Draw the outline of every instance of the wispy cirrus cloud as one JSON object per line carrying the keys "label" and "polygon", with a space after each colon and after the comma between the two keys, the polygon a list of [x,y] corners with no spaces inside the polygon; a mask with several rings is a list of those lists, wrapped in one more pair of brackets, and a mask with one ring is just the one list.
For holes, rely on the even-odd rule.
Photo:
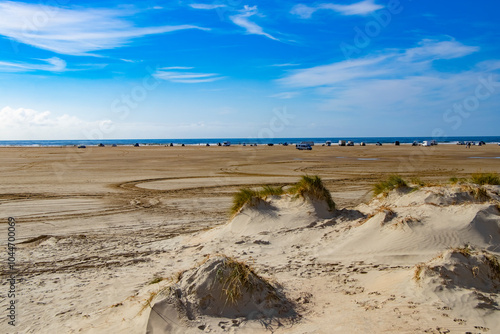
{"label": "wispy cirrus cloud", "polygon": [[430,70],[432,61],[440,59],[448,59],[459,58],[476,52],[480,49],[475,46],[467,46],[455,40],[443,41],[424,39],[417,47],[401,50],[396,50],[392,49],[375,56],[337,62],[332,64],[322,65],[304,69],[291,70],[288,75],[283,78],[278,80],[281,84],[294,87],[310,87],[333,86],[353,81],[358,79],[383,78],[398,76],[413,75],[420,72]]}
{"label": "wispy cirrus cloud", "polygon": [[219,8],[223,8],[227,6],[223,4],[206,4],[192,3],[194,4],[189,4],[189,6],[195,9],[210,10],[216,9]]}
{"label": "wispy cirrus cloud", "polygon": [[[329,86],[344,82],[361,78],[379,77],[388,73],[388,69],[383,67],[378,66],[394,55],[384,55],[381,56],[355,60],[343,61],[331,64],[317,66],[310,68],[293,70],[286,76],[277,82],[287,86],[300,88],[313,87]],[[366,70],[368,67],[370,71]]]}
{"label": "wispy cirrus cloud", "polygon": [[136,27],[130,18],[137,13],[131,10],[111,9],[69,8],[64,8],[39,4],[30,4],[7,1],[0,3],[0,34],[18,43],[22,43],[38,48],[68,55],[92,55],[91,52],[122,47],[130,44],[133,39],[155,34],[160,34],[189,29],[209,30],[209,29],[192,25],[174,25],[150,27]]}
{"label": "wispy cirrus cloud", "polygon": [[294,63],[284,63],[280,64],[273,64],[269,66],[276,67],[287,67],[300,66],[300,64]]}
{"label": "wispy cirrus cloud", "polygon": [[215,73],[205,73],[182,71],[183,70],[193,69],[190,67],[181,67],[175,66],[173,67],[166,67],[158,69],[154,75],[156,78],[176,83],[204,83],[216,81],[225,78]]}
{"label": "wispy cirrus cloud", "polygon": [[474,68],[458,72],[449,72],[434,66],[434,61],[460,58],[478,51],[478,47],[465,45],[455,40],[442,41],[426,39],[420,42],[418,46],[406,49],[388,49],[372,56],[301,69],[291,70],[277,82],[288,89],[292,88],[300,92],[310,92],[320,97],[319,109],[370,115],[378,113],[385,114],[411,113],[415,115],[423,111],[427,113],[438,112],[442,113],[456,102],[457,96],[464,98],[474,93],[481,76],[485,78],[491,75],[491,69],[498,69],[500,66],[494,66],[499,60],[479,63]]}
{"label": "wispy cirrus cloud", "polygon": [[476,46],[468,46],[458,42],[456,40],[452,39],[448,41],[440,41],[429,39],[425,39],[420,42],[418,47],[408,49],[405,53],[405,60],[422,60],[445,59],[450,59],[459,58],[471,54],[480,50],[480,48]]}
{"label": "wispy cirrus cloud", "polygon": [[193,69],[193,67],[176,66],[171,66],[173,67],[164,67],[158,69],[160,70],[184,70]]}
{"label": "wispy cirrus cloud", "polygon": [[297,4],[292,8],[291,13],[300,17],[304,19],[309,19],[316,11],[321,10],[331,10],[336,12],[342,15],[348,16],[357,15],[366,15],[371,13],[384,7],[384,6],[376,4],[374,0],[363,0],[363,1],[355,3],[349,5],[345,5],[330,3],[325,3],[314,6],[310,6],[302,4]]}
{"label": "wispy cirrus cloud", "polygon": [[7,72],[22,72],[41,71],[58,72],[62,72],[66,70],[66,62],[62,59],[55,57],[47,59],[39,59],[44,63],[37,63],[15,62],[8,62],[0,61],[0,71]]}
{"label": "wispy cirrus cloud", "polygon": [[254,22],[250,20],[250,17],[255,16],[259,16],[257,6],[251,6],[245,5],[243,9],[239,11],[239,14],[230,16],[230,20],[235,24],[245,29],[246,29],[247,34],[251,34],[260,35],[264,36],[270,39],[278,41],[278,39],[268,33],[264,32],[263,28]]}

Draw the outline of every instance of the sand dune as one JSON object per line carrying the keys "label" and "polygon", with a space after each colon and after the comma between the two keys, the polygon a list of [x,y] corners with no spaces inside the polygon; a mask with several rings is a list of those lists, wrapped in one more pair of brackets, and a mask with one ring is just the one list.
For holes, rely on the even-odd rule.
{"label": "sand dune", "polygon": [[[433,324],[439,322],[441,330],[457,331],[472,328],[476,330],[495,329],[500,327],[498,301],[500,270],[499,262],[500,214],[497,203],[477,200],[462,193],[459,188],[441,187],[427,187],[415,191],[403,193],[395,191],[353,210],[339,210],[325,216],[325,207],[319,203],[287,196],[270,198],[254,206],[246,206],[226,225],[201,234],[194,240],[204,252],[215,253],[220,250],[237,258],[244,258],[248,250],[262,271],[276,278],[285,277],[284,290],[293,296],[304,312],[304,319],[294,324],[276,328],[287,332],[300,333],[307,329],[316,332],[343,332],[342,325],[328,325],[322,315],[331,310],[338,312],[353,312],[363,318],[362,310],[369,311],[379,310],[392,303],[393,311],[377,314],[387,323],[369,326],[377,332],[385,332],[399,322],[392,319],[395,313],[399,314],[398,319],[403,319],[404,309],[413,310],[404,322],[407,326],[402,332],[435,331]],[[315,295],[322,289],[313,280],[320,276],[327,282],[334,282],[335,288],[326,293],[335,301],[340,296],[351,296],[361,309],[348,310],[336,302],[318,306],[322,296]],[[259,329],[250,318],[226,314],[227,323],[237,319],[233,329],[246,332],[248,326],[255,332],[266,331],[264,325]],[[206,317],[194,317],[196,324],[213,332],[224,332],[227,328],[213,325],[218,322]],[[468,258],[449,248],[464,247],[465,243],[482,251]],[[431,317],[433,308],[447,311]],[[439,196],[442,205],[428,200]],[[429,313],[429,318],[413,316],[421,313]],[[499,188],[491,187],[490,191],[495,194]],[[170,311],[170,318],[177,314]],[[358,318],[357,323],[363,328]]]}

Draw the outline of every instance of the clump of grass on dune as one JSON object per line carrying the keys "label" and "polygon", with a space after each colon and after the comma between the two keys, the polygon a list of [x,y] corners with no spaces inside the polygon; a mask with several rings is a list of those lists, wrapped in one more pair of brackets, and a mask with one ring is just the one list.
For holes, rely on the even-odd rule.
{"label": "clump of grass on dune", "polygon": [[282,186],[271,186],[269,185],[263,186],[261,190],[254,190],[247,188],[243,188],[233,195],[233,205],[231,208],[230,212],[233,216],[240,211],[241,208],[247,203],[254,205],[258,204],[260,200],[264,199],[268,196],[279,196],[285,194],[298,195],[296,196],[305,197],[307,196],[311,198],[326,201],[330,210],[335,210],[335,203],[332,198],[330,192],[327,190],[322,181],[318,176],[309,176],[305,175],[298,182],[285,191]]}
{"label": "clump of grass on dune", "polygon": [[500,177],[498,174],[494,173],[475,173],[471,175],[471,182],[475,184],[482,185],[500,185]]}
{"label": "clump of grass on dune", "polygon": [[330,210],[335,210],[335,204],[332,198],[330,192],[326,188],[323,183],[320,177],[316,176],[311,176],[303,175],[299,181],[288,190],[289,194],[294,194],[303,197],[308,196],[314,199],[325,200]]}
{"label": "clump of grass on dune", "polygon": [[247,203],[252,203],[256,204],[261,198],[260,194],[256,191],[248,188],[243,188],[233,195],[233,204],[230,210],[232,215],[234,215]]}
{"label": "clump of grass on dune", "polygon": [[411,183],[417,186],[422,187],[426,186],[426,183],[419,178],[418,177],[414,177],[411,179]]}
{"label": "clump of grass on dune", "polygon": [[257,276],[254,271],[250,266],[243,262],[238,261],[233,258],[228,258],[224,261],[224,265],[218,270],[217,275],[219,280],[223,286],[223,290],[226,296],[226,303],[235,304],[241,297],[243,288],[250,292],[255,288],[255,277]]}
{"label": "clump of grass on dune", "polygon": [[282,186],[278,186],[276,187],[268,185],[264,185],[266,186],[263,186],[261,191],[259,191],[259,195],[263,197],[272,196],[279,196],[284,194],[285,192]]}
{"label": "clump of grass on dune", "polygon": [[375,195],[378,195],[383,193],[385,194],[394,189],[403,188],[408,186],[407,182],[398,175],[391,175],[387,180],[376,183],[373,187],[373,191]]}

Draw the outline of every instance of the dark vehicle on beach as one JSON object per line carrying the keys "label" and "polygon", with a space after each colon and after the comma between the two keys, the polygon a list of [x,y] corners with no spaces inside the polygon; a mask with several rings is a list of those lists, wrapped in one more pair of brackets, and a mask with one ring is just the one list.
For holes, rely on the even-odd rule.
{"label": "dark vehicle on beach", "polygon": [[382,143],[378,142],[377,141],[376,146],[382,146]]}
{"label": "dark vehicle on beach", "polygon": [[399,141],[395,141],[394,144],[396,146],[400,146],[400,142]]}

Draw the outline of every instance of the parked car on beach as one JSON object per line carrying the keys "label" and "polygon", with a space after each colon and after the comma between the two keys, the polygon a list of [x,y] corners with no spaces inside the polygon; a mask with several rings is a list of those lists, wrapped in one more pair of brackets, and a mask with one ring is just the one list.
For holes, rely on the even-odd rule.
{"label": "parked car on beach", "polygon": [[296,149],[301,150],[312,150],[312,148],[309,144],[305,144],[301,143],[300,144],[296,144]]}

